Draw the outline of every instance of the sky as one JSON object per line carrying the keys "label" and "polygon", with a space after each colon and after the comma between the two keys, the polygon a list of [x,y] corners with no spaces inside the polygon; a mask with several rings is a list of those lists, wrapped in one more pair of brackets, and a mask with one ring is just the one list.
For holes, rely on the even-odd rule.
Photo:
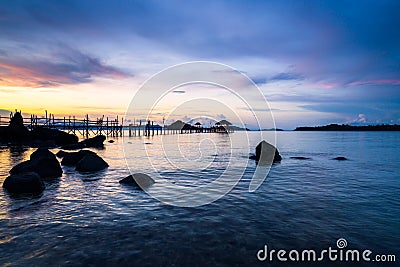
{"label": "sky", "polygon": [[[44,114],[45,110],[60,116],[70,114],[111,115],[123,115],[135,94],[147,79],[168,67],[190,61],[212,61],[228,65],[246,75],[257,85],[268,102],[278,128],[292,129],[298,126],[337,123],[369,124],[378,123],[400,123],[400,5],[400,1],[241,1],[79,1],[32,1],[0,1],[0,114],[8,114],[10,110],[20,109],[25,113]],[[165,107],[158,107],[158,122],[186,94],[190,97],[218,96],[219,91],[206,86],[193,86],[189,89],[176,89]],[[188,119],[198,116],[226,118],[226,114],[217,109],[205,111],[201,115],[181,108],[182,114],[176,113],[168,119]],[[219,97],[229,104],[228,98]]]}

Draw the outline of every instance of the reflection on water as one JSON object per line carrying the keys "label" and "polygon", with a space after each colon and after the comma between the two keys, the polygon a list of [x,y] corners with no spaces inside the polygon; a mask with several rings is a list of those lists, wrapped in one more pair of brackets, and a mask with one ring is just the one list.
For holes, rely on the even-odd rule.
{"label": "reflection on water", "polygon": [[[123,155],[121,138],[114,143],[106,143],[106,150],[95,151],[111,165],[107,170],[94,174],[80,174],[70,167],[63,167],[63,177],[46,183],[46,189],[40,197],[12,197],[0,189],[0,264],[21,266],[54,265],[121,265],[156,266],[253,265],[257,263],[256,254],[266,243],[270,248],[322,249],[335,245],[336,240],[341,237],[346,239],[352,248],[369,249],[377,253],[399,254],[400,218],[399,145],[400,133],[345,132],[279,132],[277,145],[283,157],[282,162],[273,166],[268,177],[255,193],[248,192],[249,184],[255,169],[255,162],[250,162],[237,186],[227,195],[212,204],[194,208],[183,208],[166,205],[154,199],[144,192],[128,186],[119,185],[118,181],[129,174]],[[129,138],[125,140],[135,165],[135,171],[146,173],[151,167],[142,152],[136,149],[146,143],[152,162],[166,179],[175,183],[196,186],[216,178],[227,165],[227,159],[233,158],[233,164],[247,158],[249,151],[232,146],[229,138],[244,139],[239,132],[230,137],[218,135],[184,135],[175,145],[167,136],[163,136],[172,163],[185,170],[178,170],[166,160],[162,151],[161,136]],[[4,180],[12,166],[29,157],[33,150],[25,148],[0,148],[0,183]],[[252,148],[261,140],[253,133],[249,133],[249,143]],[[337,156],[346,156],[350,160],[341,162],[330,160]],[[290,159],[294,156],[302,156],[312,158],[306,161]],[[185,152],[185,158],[175,153],[177,148]],[[190,165],[186,159],[198,160],[196,164]],[[155,184],[153,190],[163,190]]]}

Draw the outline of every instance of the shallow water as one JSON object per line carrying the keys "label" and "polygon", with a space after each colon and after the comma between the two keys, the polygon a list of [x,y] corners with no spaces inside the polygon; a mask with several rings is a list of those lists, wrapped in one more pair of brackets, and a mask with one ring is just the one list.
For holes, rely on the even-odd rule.
{"label": "shallow water", "polygon": [[[105,150],[94,150],[111,165],[107,170],[94,174],[77,174],[72,167],[63,167],[64,173],[61,178],[46,183],[46,189],[41,196],[14,197],[0,189],[0,265],[23,266],[61,265],[76,266],[98,265],[173,266],[220,266],[267,265],[257,261],[256,254],[266,243],[271,249],[325,249],[330,246],[335,247],[337,238],[346,238],[349,248],[370,249],[375,253],[396,254],[399,260],[400,230],[400,157],[399,153],[400,133],[396,132],[277,132],[277,146],[283,158],[281,164],[274,164],[267,178],[255,192],[249,193],[249,184],[256,167],[253,161],[249,162],[240,181],[229,193],[213,203],[198,207],[187,208],[168,205],[156,200],[147,193],[128,186],[121,185],[117,182],[129,174],[123,151],[124,142],[129,164],[133,172],[145,172],[153,168],[148,163],[146,154],[134,150],[145,143],[152,163],[166,180],[177,185],[198,186],[215,180],[230,163],[235,167],[247,160],[249,150],[232,145],[230,138],[248,141],[242,135],[249,134],[249,143],[252,148],[260,141],[257,133],[238,132],[228,136],[217,134],[194,134],[181,136],[177,144],[176,137],[165,136],[121,138],[114,139],[115,143],[106,143]],[[12,166],[27,158],[35,150],[15,148],[0,148],[0,183],[4,180]],[[163,187],[157,184],[151,190],[163,193]],[[331,160],[337,156],[346,156],[348,161]],[[302,156],[311,158],[307,160],[290,159],[294,156]],[[163,149],[168,152],[169,164],[163,156]]]}

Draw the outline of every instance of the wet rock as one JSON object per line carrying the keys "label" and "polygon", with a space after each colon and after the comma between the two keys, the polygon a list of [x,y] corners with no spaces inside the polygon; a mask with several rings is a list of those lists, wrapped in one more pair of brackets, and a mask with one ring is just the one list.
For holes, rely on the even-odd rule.
{"label": "wet rock", "polygon": [[263,141],[258,144],[256,148],[256,155],[254,156],[250,156],[250,159],[253,159],[257,161],[257,164],[262,165],[271,165],[271,164],[276,162],[280,162],[282,158],[281,157],[277,148],[263,140]]}
{"label": "wet rock", "polygon": [[61,150],[57,152],[56,155],[58,158],[62,158],[70,152],[66,152],[62,150]]}
{"label": "wet rock", "polygon": [[78,138],[76,135],[67,133],[63,131],[55,129],[51,129],[43,127],[35,127],[31,132],[31,136],[33,141],[42,143],[53,141],[56,146],[61,146],[65,145],[78,143]]}
{"label": "wet rock", "polygon": [[38,193],[42,192],[45,188],[45,186],[43,182],[38,174],[34,172],[24,172],[26,173],[17,174],[13,174],[7,177],[4,182],[3,184],[3,188],[5,188],[8,192],[13,193]]}
{"label": "wet rock", "polygon": [[56,156],[50,151],[46,148],[38,148],[37,150],[33,152],[30,156],[30,160],[37,160],[41,158],[56,158]]}
{"label": "wet rock", "polygon": [[312,158],[300,156],[294,156],[289,158],[293,159],[302,160],[307,160]]}
{"label": "wet rock", "polygon": [[7,132],[7,127],[1,127],[0,125],[0,144],[2,144],[7,143],[8,139]]}
{"label": "wet rock", "polygon": [[10,174],[19,174],[27,172],[34,172],[38,174],[42,179],[47,179],[61,177],[62,175],[62,170],[59,162],[56,157],[53,153],[46,149],[38,149],[30,156],[30,160],[19,163],[10,170]]}
{"label": "wet rock", "polygon": [[89,154],[85,156],[77,163],[76,167],[76,171],[85,173],[88,172],[94,172],[102,170],[108,167],[109,165],[100,157],[96,154]]}
{"label": "wet rock", "polygon": [[104,144],[103,144],[106,139],[107,138],[103,135],[99,135],[92,138],[91,138],[81,141],[86,144],[84,145],[87,147],[100,148],[104,147]]}
{"label": "wet rock", "polygon": [[119,181],[119,183],[128,185],[132,185],[137,187],[141,189],[150,187],[152,185],[155,183],[154,179],[147,175],[142,173],[135,173],[137,174],[127,176],[127,177]]}
{"label": "wet rock", "polygon": [[96,153],[89,150],[81,150],[77,152],[69,152],[59,151],[64,153],[62,153],[63,158],[61,162],[61,165],[66,166],[76,166],[80,160],[81,160],[87,155],[97,155]]}
{"label": "wet rock", "polygon": [[112,140],[109,140],[108,143],[114,143],[116,141]]}
{"label": "wet rock", "polygon": [[103,143],[106,139],[107,138],[103,135],[99,135],[92,138],[88,138],[88,139],[82,141],[75,144],[67,145],[62,147],[62,149],[67,150],[74,150],[86,148],[104,148],[104,144]]}
{"label": "wet rock", "polygon": [[58,146],[54,140],[43,140],[45,141],[39,140],[33,140],[30,145],[31,147],[42,148],[54,148]]}
{"label": "wet rock", "polygon": [[341,156],[333,158],[333,160],[343,161],[348,160],[346,157]]}

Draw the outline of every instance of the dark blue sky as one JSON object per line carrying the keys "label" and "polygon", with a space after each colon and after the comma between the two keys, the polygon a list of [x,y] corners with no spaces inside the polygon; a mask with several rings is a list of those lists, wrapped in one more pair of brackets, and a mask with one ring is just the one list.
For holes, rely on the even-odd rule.
{"label": "dark blue sky", "polygon": [[[242,71],[252,78],[262,90],[274,111],[278,127],[291,128],[298,125],[353,122],[366,123],[400,123],[400,1],[124,1],[1,1],[0,6],[0,93],[4,102],[1,108],[11,109],[16,105],[27,106],[26,99],[41,98],[50,103],[52,98],[58,107],[64,103],[64,109],[79,107],[63,100],[78,90],[84,95],[92,94],[91,86],[105,93],[118,90],[123,97],[110,99],[99,97],[93,103],[86,100],[78,105],[94,108],[108,107],[119,111],[126,107],[129,89],[142,82],[151,75],[171,65],[191,60],[209,60],[228,64]],[[35,111],[44,108],[42,104],[36,106],[32,104],[28,109]]]}

